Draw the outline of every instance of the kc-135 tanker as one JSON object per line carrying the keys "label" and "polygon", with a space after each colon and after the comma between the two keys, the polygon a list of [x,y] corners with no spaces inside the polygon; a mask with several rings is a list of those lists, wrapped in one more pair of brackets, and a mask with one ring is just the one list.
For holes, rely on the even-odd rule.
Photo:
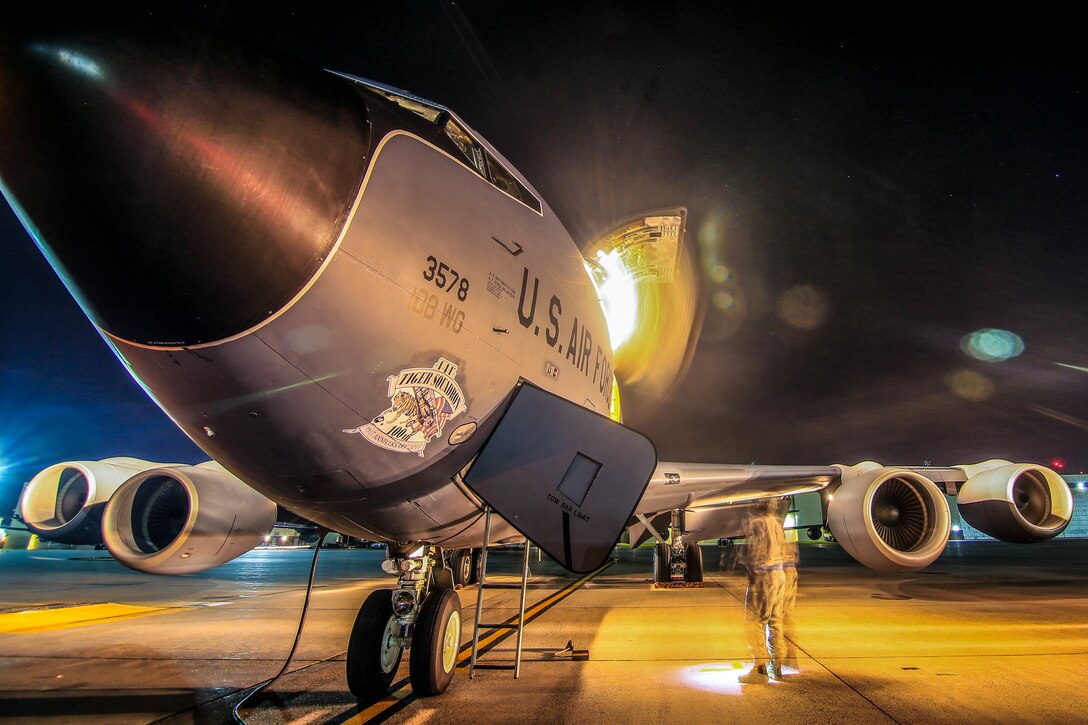
{"label": "kc-135 tanker", "polygon": [[[335,532],[388,542],[386,570],[397,575],[396,586],[374,592],[362,605],[348,646],[348,685],[362,699],[382,696],[408,649],[412,686],[420,694],[442,693],[453,675],[462,619],[454,585],[473,580],[474,548],[529,539],[573,572],[597,569],[627,528],[634,543],[656,537],[655,580],[701,580],[700,539],[737,535],[747,504],[766,498],[821,491],[824,523],[853,558],[878,571],[927,567],[944,549],[950,530],[949,493],[968,522],[994,537],[1025,542],[1049,539],[1066,528],[1073,502],[1061,477],[1044,466],[1000,460],[942,468],[879,465],[767,466],[664,462],[647,438],[622,424],[617,319],[639,311],[630,291],[665,284],[682,251],[686,213],[679,207],[630,216],[581,249],[540,195],[503,155],[451,109],[381,83],[313,68],[163,14],[59,14],[42,20],[6,10],[0,33],[0,189],[32,238],[125,368],[167,414],[213,460],[201,465],[164,465],[128,458],[59,463],[36,475],[20,500],[24,520],[40,536],[73,542],[103,540],[118,562],[146,573],[183,574],[215,566],[257,546],[274,521],[277,503]],[[484,543],[485,511],[497,515]]]}

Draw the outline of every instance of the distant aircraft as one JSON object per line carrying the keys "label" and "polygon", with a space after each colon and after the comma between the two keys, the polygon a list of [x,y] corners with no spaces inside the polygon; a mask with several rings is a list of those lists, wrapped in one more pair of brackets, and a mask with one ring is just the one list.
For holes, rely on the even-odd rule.
{"label": "distant aircraft", "polygon": [[1072,497],[1059,475],[1044,466],[996,461],[952,467],[722,465],[660,462],[650,441],[620,423],[619,372],[606,313],[630,313],[631,278],[668,276],[660,267],[680,254],[685,212],[679,208],[631,217],[599,237],[589,261],[535,189],[499,152],[450,109],[376,82],[309,68],[160,15],[110,17],[97,9],[92,18],[61,13],[41,23],[13,17],[0,24],[0,188],[25,227],[123,365],[179,427],[218,463],[161,467],[125,459],[63,465],[27,491],[21,506],[27,523],[43,534],[93,521],[90,509],[103,506],[102,533],[112,554],[127,566],[151,573],[184,573],[214,566],[256,545],[274,519],[275,502],[342,534],[389,542],[386,570],[399,575],[396,588],[375,592],[363,603],[348,645],[348,687],[363,699],[384,694],[408,648],[412,686],[420,694],[440,694],[452,678],[462,622],[445,551],[458,550],[458,579],[471,577],[468,549],[482,546],[486,505],[500,515],[487,544],[530,539],[573,572],[599,567],[627,526],[634,540],[658,536],[655,579],[702,579],[697,539],[728,535],[752,500],[822,490],[827,527],[855,559],[877,570],[922,569],[942,552],[950,531],[945,493],[956,493],[963,518],[986,533],[1012,541],[1038,541],[1061,533],[1072,515]]}

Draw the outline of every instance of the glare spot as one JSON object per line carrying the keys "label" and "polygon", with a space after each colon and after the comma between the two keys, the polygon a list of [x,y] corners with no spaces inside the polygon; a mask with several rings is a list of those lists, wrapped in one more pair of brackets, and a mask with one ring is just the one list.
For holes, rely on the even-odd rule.
{"label": "glare spot", "polygon": [[606,254],[603,250],[597,252],[595,262],[591,267],[587,266],[601,301],[613,350],[617,350],[629,338],[636,328],[638,321],[638,302],[635,281],[623,261],[620,249],[615,249]]}
{"label": "glare spot", "polygon": [[[740,677],[751,669],[751,662],[710,662],[687,667],[680,671],[679,676],[680,681],[689,687],[708,692],[733,695],[740,695],[746,686],[739,681]],[[788,679],[791,675],[796,677],[801,671],[793,668],[783,668],[787,678],[785,683],[771,681],[759,687],[776,686],[788,684]]]}
{"label": "glare spot", "polygon": [[733,277],[733,273],[731,269],[724,265],[719,264],[713,266],[709,271],[708,275],[711,281],[720,284],[732,281]]}
{"label": "glare spot", "polygon": [[704,691],[725,694],[740,695],[743,686],[737,679],[747,671],[742,663],[726,662],[728,663],[709,663],[688,667],[681,671],[680,678],[686,685]]}
{"label": "glare spot", "polygon": [[78,72],[93,78],[101,78],[103,74],[97,63],[82,54],[61,48],[55,48],[44,46],[36,46],[35,50],[54,59]]}
{"label": "glare spot", "polygon": [[994,393],[995,387],[988,377],[971,370],[959,370],[947,375],[946,383],[954,394],[967,400],[978,402],[986,400]]}
{"label": "glare spot", "polygon": [[710,295],[709,301],[710,305],[705,316],[702,333],[704,339],[711,342],[720,342],[733,336],[740,327],[746,317],[746,303],[743,291],[737,285],[728,285],[723,288],[716,289]]}
{"label": "glare spot", "polygon": [[722,241],[724,237],[724,221],[718,213],[711,213],[701,225],[697,237],[701,255],[707,268],[712,268],[720,264],[722,253]]}
{"label": "glare spot", "polygon": [[1020,355],[1025,349],[1024,343],[1020,337],[1009,331],[994,329],[981,329],[963,337],[961,341],[961,349],[968,355],[979,360],[990,362],[1001,362]]}
{"label": "glare spot", "polygon": [[825,294],[816,288],[809,285],[799,285],[788,290],[780,299],[778,305],[778,312],[783,321],[795,328],[810,330],[818,328],[825,322],[829,309],[829,303]]}
{"label": "glare spot", "polygon": [[733,295],[729,291],[721,290],[714,293],[712,300],[715,307],[723,311],[729,311],[735,306],[736,301]]}
{"label": "glare spot", "polygon": [[332,334],[327,327],[320,325],[308,325],[291,331],[288,335],[288,343],[295,352],[304,354],[316,352],[326,349],[332,344]]}

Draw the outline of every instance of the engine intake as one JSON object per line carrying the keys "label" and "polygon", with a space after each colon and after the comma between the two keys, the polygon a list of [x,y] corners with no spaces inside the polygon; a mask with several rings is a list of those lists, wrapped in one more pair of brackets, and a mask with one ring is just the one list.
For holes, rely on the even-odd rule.
{"label": "engine intake", "polygon": [[213,461],[197,466],[152,469],[132,477],[117,490],[105,510],[102,528],[106,545],[117,561],[135,570],[157,574],[182,574],[198,572],[224,563],[254,548],[274,526],[277,510],[275,503],[255,491]]}
{"label": "engine intake", "polygon": [[34,476],[25,488],[20,501],[20,513],[28,528],[44,539],[70,544],[102,544],[101,522],[104,508],[112,495],[122,483],[135,474],[151,469],[171,465],[130,458],[111,458],[98,461],[65,461],[47,467]]}
{"label": "engine intake", "polygon": [[850,467],[840,466],[842,484],[833,494],[828,504],[827,523],[833,534],[850,555],[864,565],[879,571],[911,571],[921,569],[933,562],[944,550],[950,531],[950,513],[944,496],[933,482],[921,474],[904,469],[882,467],[872,461]]}
{"label": "engine intake", "polygon": [[1027,543],[1049,540],[1062,532],[1070,522],[1073,512],[1072,495],[1064,480],[1055,472],[1045,467],[1033,464],[1018,464],[1003,460],[991,460],[978,464],[960,467],[969,478],[961,487],[957,499],[958,510],[967,523],[986,534],[1008,542]]}

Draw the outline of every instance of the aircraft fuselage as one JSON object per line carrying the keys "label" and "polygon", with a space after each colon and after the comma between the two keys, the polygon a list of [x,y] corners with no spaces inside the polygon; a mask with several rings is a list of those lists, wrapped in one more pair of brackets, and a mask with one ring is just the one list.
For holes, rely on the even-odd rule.
{"label": "aircraft fuselage", "polygon": [[[480,542],[478,503],[449,480],[475,455],[520,377],[607,415],[612,394],[611,351],[595,291],[574,241],[546,206],[539,212],[506,194],[461,161],[411,129],[394,128],[374,139],[356,201],[326,262],[291,301],[262,324],[227,339],[194,346],[142,345],[109,335],[115,350],[175,421],[207,453],[270,498],[315,521],[351,535],[465,545]],[[368,105],[388,103],[369,97]]]}

